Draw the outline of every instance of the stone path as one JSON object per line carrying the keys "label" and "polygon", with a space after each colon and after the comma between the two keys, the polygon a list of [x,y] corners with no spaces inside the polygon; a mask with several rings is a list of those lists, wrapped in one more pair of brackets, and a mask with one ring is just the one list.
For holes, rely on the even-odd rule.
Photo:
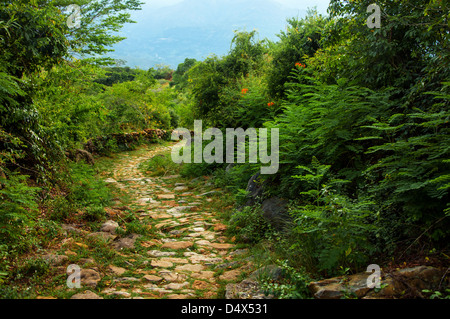
{"label": "stone path", "polygon": [[[139,169],[139,165],[154,156],[169,151],[171,147],[150,148],[147,152],[131,152],[124,155],[114,168],[113,174],[104,180],[117,188],[132,200],[126,204],[143,225],[148,228],[149,234],[141,235],[133,234],[123,237],[117,229],[122,220],[114,217],[120,207],[112,207],[109,221],[103,224],[100,232],[94,234],[108,239],[117,252],[126,258],[128,267],[109,266],[107,270],[109,276],[114,278],[110,287],[104,289],[95,296],[113,295],[119,298],[167,298],[171,299],[182,298],[217,298],[219,292],[224,293],[224,285],[242,278],[242,274],[250,271],[251,263],[241,259],[246,250],[238,249],[224,234],[226,227],[210,208],[214,192],[206,179],[194,187],[188,181],[184,181],[178,176],[147,177]],[[74,295],[73,298],[94,298],[91,291]],[[116,204],[121,205],[119,198]]]}

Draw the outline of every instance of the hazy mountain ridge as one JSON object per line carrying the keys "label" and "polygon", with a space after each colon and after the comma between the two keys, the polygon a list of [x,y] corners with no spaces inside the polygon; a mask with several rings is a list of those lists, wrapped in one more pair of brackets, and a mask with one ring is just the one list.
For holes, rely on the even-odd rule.
{"label": "hazy mountain ridge", "polygon": [[275,40],[278,33],[285,28],[287,18],[295,16],[304,16],[306,9],[301,12],[287,8],[272,0],[186,0],[178,4],[153,10],[144,7],[144,11],[134,12],[132,18],[139,23],[125,26],[122,33],[127,39],[113,47],[117,51],[110,55],[114,58],[126,60],[128,65],[132,67],[136,66],[146,69],[160,63],[166,64],[175,67],[187,57],[191,58],[202,59],[214,53],[220,56],[227,53],[230,48],[230,42],[234,35],[233,30],[245,30],[250,31],[257,28],[261,39],[266,37]]}

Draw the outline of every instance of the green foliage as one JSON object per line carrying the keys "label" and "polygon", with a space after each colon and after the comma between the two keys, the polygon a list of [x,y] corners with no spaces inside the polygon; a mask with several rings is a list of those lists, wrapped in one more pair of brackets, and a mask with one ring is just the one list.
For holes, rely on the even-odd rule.
{"label": "green foliage", "polygon": [[[122,39],[114,34],[125,23],[130,22],[128,10],[138,9],[140,3],[134,0],[120,1],[98,0],[64,1],[21,1],[0,1],[0,254],[0,293],[3,298],[27,297],[35,292],[31,290],[23,295],[13,288],[4,288],[3,283],[11,284],[11,280],[31,279],[30,285],[41,285],[40,278],[48,274],[49,266],[43,259],[31,259],[11,272],[14,267],[13,261],[21,254],[53,244],[60,232],[60,222],[77,221],[99,221],[105,218],[105,206],[109,204],[111,194],[105,183],[98,179],[93,167],[82,164],[66,164],[65,152],[82,147],[85,142],[93,138],[152,128],[168,128],[177,125],[177,111],[182,103],[189,104],[186,100],[181,102],[167,84],[161,85],[157,83],[150,72],[126,68],[101,68],[93,64],[110,64],[113,60],[102,55],[109,47]],[[82,22],[80,28],[68,29],[66,6],[77,3],[82,9]],[[114,137],[101,144],[104,152],[119,151],[121,146]],[[129,230],[136,232],[140,231],[137,222],[129,222]]]}
{"label": "green foliage", "polygon": [[[363,199],[353,200],[344,195],[340,195],[334,188],[349,181],[330,179],[324,179],[331,166],[321,165],[314,157],[311,168],[302,166],[298,167],[306,173],[292,177],[301,180],[304,191],[300,193],[303,204],[292,209],[290,213],[294,220],[295,225],[292,231],[297,234],[309,237],[309,241],[295,243],[293,248],[297,248],[301,251],[317,258],[317,265],[320,270],[325,270],[329,273],[333,273],[341,266],[358,268],[366,264],[367,259],[374,251],[374,246],[370,240],[376,228],[374,224],[376,217],[374,209],[374,203]],[[328,180],[328,185],[323,184],[324,180]]]}
{"label": "green foliage", "polygon": [[[191,163],[183,163],[180,169],[180,173],[183,177],[187,177],[194,178],[204,176],[211,175],[219,168],[224,166],[224,164],[218,163],[206,163],[204,160],[200,163],[195,163],[195,152],[200,152],[194,146],[194,137],[191,141],[192,143],[190,148],[191,156]],[[202,147],[201,151],[203,155],[205,147],[211,142],[203,140],[202,143]]]}
{"label": "green foliage", "polygon": [[186,177],[196,178],[197,177],[212,175],[219,165],[215,164],[209,164],[204,162],[202,163],[186,163],[182,165],[180,172],[181,176]]}
{"label": "green foliage", "polygon": [[4,282],[4,278],[7,277],[8,273],[6,272],[0,272],[0,286],[1,288],[1,284]]}
{"label": "green foliage", "polygon": [[[355,79],[363,85],[372,88],[379,88],[389,86],[399,87],[414,94],[420,94],[428,90],[433,90],[435,85],[439,83],[440,79],[448,79],[449,71],[445,61],[448,57],[448,33],[444,31],[448,26],[442,19],[447,16],[449,9],[448,0],[443,2],[414,0],[403,1],[401,5],[394,1],[386,0],[376,2],[382,9],[382,29],[369,29],[366,24],[368,3],[363,1],[342,2],[337,0],[332,0],[329,7],[329,11],[333,20],[325,34],[325,45],[333,48],[333,52],[341,56],[340,63],[329,66],[337,72],[336,76]],[[334,54],[329,54],[333,60]],[[410,97],[407,92],[404,97]]]}
{"label": "green foliage", "polygon": [[20,80],[4,72],[0,72],[0,107],[2,108],[2,112],[5,104],[10,105],[15,105],[16,103],[17,96],[22,96],[26,93],[21,89],[19,84]]}
{"label": "green foliage", "polygon": [[2,54],[1,60],[9,74],[19,78],[25,73],[30,74],[36,71],[42,67],[48,68],[58,63],[67,51],[67,44],[65,38],[65,33],[67,29],[63,16],[56,7],[49,5],[40,6],[35,2],[31,2],[23,0],[13,2],[9,1],[2,1],[0,8],[0,20],[3,26],[0,30],[0,50]]}
{"label": "green foliage", "polygon": [[[408,110],[403,113],[395,114],[384,120],[373,119],[373,124],[369,127],[379,132],[380,140],[384,143],[370,147],[366,153],[378,155],[378,161],[372,165],[364,172],[368,180],[377,181],[372,182],[368,190],[378,202],[383,203],[382,208],[386,211],[397,209],[404,211],[406,223],[420,223],[424,229],[429,229],[428,236],[435,240],[444,239],[448,234],[447,228],[448,222],[445,218],[445,212],[448,208],[450,167],[449,163],[450,151],[450,134],[448,122],[450,116],[449,107],[449,82],[443,84],[441,93],[433,93],[436,97],[436,103],[419,108]],[[429,230],[430,225],[437,226]],[[433,225],[438,221],[439,225]]]}
{"label": "green foliage", "polygon": [[107,206],[112,198],[112,195],[110,190],[103,181],[98,179],[93,168],[87,164],[81,163],[73,164],[75,163],[69,165],[70,187],[69,185],[70,191],[68,198],[69,202],[73,203],[79,211],[83,213],[83,218],[89,221],[94,221],[101,220],[105,215],[104,207]]}
{"label": "green foliage", "polygon": [[[214,180],[215,184],[219,187],[225,188],[229,190],[233,193],[239,192],[242,194],[244,190],[247,186],[249,178],[248,176],[253,176],[259,169],[258,165],[246,164],[232,164],[220,169],[215,170]],[[239,200],[237,204],[242,204]]]}
{"label": "green foliage", "polygon": [[196,103],[195,115],[199,116],[209,125],[220,128],[230,127],[235,126],[236,122],[235,117],[242,114],[235,114],[238,102],[241,97],[244,88],[240,82],[251,74],[260,72],[258,71],[265,62],[265,56],[267,49],[263,41],[255,40],[256,32],[251,32],[236,32],[232,42],[232,46],[228,55],[220,59],[216,56],[212,56],[207,58],[202,62],[196,64],[187,72],[188,82],[188,89]]}
{"label": "green foliage", "polygon": [[120,228],[117,228],[117,233],[122,235],[125,236],[133,233],[136,234],[140,234],[145,236],[152,232],[152,230],[147,227],[148,225],[141,223],[141,221],[137,218],[135,214],[131,213],[129,214],[123,218],[125,231]]}
{"label": "green foliage", "polygon": [[[107,156],[116,153],[120,150],[117,140],[115,138],[106,136],[108,137],[105,137],[106,141],[107,142],[102,141],[102,143],[97,143],[97,149],[99,154],[105,155]],[[129,150],[128,146],[125,150]]]}
{"label": "green foliage", "polygon": [[40,189],[36,187],[32,187],[27,184],[27,176],[10,173],[7,178],[0,178],[0,183],[2,186],[0,189],[0,236],[2,243],[15,247],[19,250],[25,250],[30,248],[26,246],[31,242],[25,240],[30,230],[34,225],[36,220],[38,207],[37,200],[37,194]]}
{"label": "green foliage", "polygon": [[[175,101],[175,104],[172,109],[175,114],[178,118],[177,125],[172,124],[172,128],[182,127],[184,128],[193,129],[194,122],[197,118],[195,114],[195,105],[193,100],[188,97],[185,93],[181,92],[178,95]],[[174,118],[171,113],[171,119]]]}
{"label": "green foliage", "polygon": [[311,294],[308,288],[309,283],[312,281],[308,274],[302,269],[297,269],[289,265],[288,260],[278,260],[277,264],[281,269],[281,281],[274,281],[269,278],[261,278],[261,285],[266,295],[272,294],[275,298],[284,299],[311,299]]}
{"label": "green foliage", "polygon": [[268,97],[267,87],[263,78],[257,74],[253,73],[240,81],[240,91],[234,112],[234,118],[232,124],[236,127],[241,127],[245,129],[250,128],[257,128],[262,127],[264,122],[273,119],[278,112],[279,106]]}
{"label": "green foliage", "polygon": [[184,62],[179,64],[177,68],[173,74],[173,79],[170,84],[170,86],[175,86],[177,90],[182,91],[187,87],[189,78],[188,77],[188,71],[197,63],[196,59],[194,59],[186,58]]}
{"label": "green foliage", "polygon": [[2,54],[0,61],[0,102],[0,130],[2,137],[0,144],[3,165],[13,170],[20,166],[28,168],[27,173],[46,179],[53,170],[48,164],[50,158],[54,159],[55,155],[54,146],[46,134],[39,126],[38,114],[32,100],[33,88],[31,81],[23,81],[23,76],[32,74],[43,68],[48,69],[60,62],[67,52],[67,45],[64,36],[66,27],[63,21],[63,15],[53,6],[42,6],[26,1],[3,2],[0,7],[0,50]]}
{"label": "green foliage", "polygon": [[114,85],[106,90],[102,97],[103,103],[108,106],[107,125],[106,132],[135,131],[147,128],[159,128],[166,129],[170,127],[170,114],[168,108],[170,96],[169,89],[160,91],[154,91],[151,80],[150,82],[145,78],[138,79],[132,82],[126,82]]}
{"label": "green foliage", "polygon": [[154,79],[159,80],[171,80],[174,72],[170,67],[171,66],[163,65],[157,65],[156,68],[150,68],[148,72],[149,72]]}
{"label": "green foliage", "polygon": [[256,40],[256,31],[254,30],[250,32],[240,31],[241,32],[236,31],[231,43],[231,49],[228,55],[222,60],[225,74],[225,77],[230,79],[244,77],[259,66],[263,61],[264,54],[268,52],[263,41]]}
{"label": "green foliage", "polygon": [[[103,55],[122,38],[115,33],[126,23],[131,22],[128,10],[139,10],[139,1],[82,0],[0,2],[0,238],[0,282],[12,274],[5,270],[11,256],[49,240],[59,232],[55,223],[37,218],[40,189],[29,185],[60,186],[63,194],[45,203],[49,218],[58,222],[80,218],[90,221],[102,220],[111,195],[105,184],[96,178],[93,167],[73,163],[64,171],[64,153],[92,139],[102,155],[130,148],[117,139],[122,134],[150,128],[172,129],[179,125],[191,128],[195,119],[203,119],[204,126],[245,128],[256,127],[279,128],[281,170],[264,181],[264,194],[291,199],[292,226],[282,233],[274,233],[258,207],[244,207],[232,215],[229,231],[240,241],[255,243],[271,239],[286,249],[283,254],[296,264],[300,261],[308,270],[328,274],[360,270],[379,252],[392,253],[400,242],[411,248],[420,241],[444,249],[448,247],[450,204],[449,64],[448,1],[381,0],[376,3],[382,8],[382,29],[369,29],[366,24],[368,1],[331,1],[327,18],[310,11],[304,19],[289,19],[287,31],[281,32],[277,43],[256,39],[256,32],[236,32],[228,54],[222,57],[211,56],[202,61],[187,59],[174,71],[163,65],[145,71],[123,67],[101,68],[94,64],[112,64],[113,60]],[[226,164],[174,164],[169,156],[156,156],[140,168],[156,175],[179,173],[191,177],[215,174],[217,185],[230,188],[239,204],[246,200],[245,185],[258,168],[254,164],[235,165],[225,170]],[[303,270],[296,270],[284,261],[285,281],[280,283],[266,282],[266,289],[280,298],[305,298],[307,277]],[[77,3],[82,9],[81,28],[68,29],[66,6]],[[37,279],[48,270],[41,261],[29,261],[19,272]],[[131,217],[126,220],[126,232],[145,233],[143,225]],[[18,296],[16,291],[2,289],[1,296]],[[431,295],[441,299],[442,292]]]}
{"label": "green foliage", "polygon": [[280,128],[280,162],[284,164],[280,169],[281,187],[279,188],[280,192],[293,196],[300,191],[299,183],[291,180],[290,176],[297,166],[309,163],[313,155],[323,162],[332,163],[331,170],[339,178],[351,180],[353,188],[361,182],[361,172],[367,159],[364,155],[364,150],[370,145],[367,141],[357,140],[363,136],[370,136],[370,130],[364,126],[370,123],[369,117],[381,113],[392,105],[389,92],[375,92],[363,87],[353,86],[348,81],[342,80],[336,85],[326,85],[306,75],[304,70],[297,70],[296,76],[300,82],[306,80],[314,83],[291,83],[284,111],[275,121],[267,123],[267,127]]}
{"label": "green foliage", "polygon": [[149,176],[160,176],[173,175],[177,174],[180,168],[179,164],[174,163],[171,157],[171,154],[167,154],[163,155],[157,155],[153,157],[144,163],[139,166],[141,170],[150,174]]}
{"label": "green foliage", "polygon": [[320,15],[315,11],[309,9],[306,17],[301,19],[293,18],[287,20],[287,30],[282,32],[277,36],[280,38],[279,42],[272,43],[270,52],[271,58],[270,65],[267,76],[268,93],[274,98],[278,98],[285,97],[286,92],[284,86],[290,79],[291,71],[296,68],[295,63],[304,63],[308,57],[312,57],[317,50],[321,48],[320,41],[322,37],[322,31],[328,19]]}
{"label": "green foliage", "polygon": [[429,294],[429,299],[450,299],[450,289],[445,289],[445,291],[444,292],[427,290],[422,290],[423,293]]}
{"label": "green foliage", "polygon": [[261,211],[255,207],[246,206],[234,212],[231,217],[229,223],[230,226],[228,231],[235,236],[237,241],[249,243],[258,243],[272,232],[272,227],[264,218]]}
{"label": "green foliage", "polygon": [[101,65],[108,65],[116,63],[114,59],[107,57],[107,53],[113,51],[112,46],[126,38],[118,36],[118,33],[126,23],[135,23],[130,18],[130,11],[141,9],[142,2],[135,0],[118,1],[102,0],[56,0],[58,1],[42,0],[44,7],[55,7],[61,10],[65,15],[64,25],[68,17],[67,6],[72,4],[79,5],[81,10],[81,22],[80,26],[72,29],[67,28],[66,35],[69,40],[70,52],[72,56],[80,57],[89,62]]}
{"label": "green foliage", "polygon": [[49,213],[48,218],[53,221],[63,221],[70,217],[76,213],[76,205],[71,201],[65,197],[61,196],[57,197],[47,201],[47,205]]}
{"label": "green foliage", "polygon": [[11,163],[15,164],[18,159],[23,158],[24,152],[22,149],[23,143],[21,139],[3,130],[0,125],[0,142],[2,146],[0,154],[0,167],[4,167],[7,163]]}
{"label": "green foliage", "polygon": [[48,72],[42,72],[37,83],[39,90],[35,103],[41,116],[41,125],[49,135],[54,137],[58,142],[60,148],[65,149],[80,148],[82,144],[93,138],[104,137],[96,146],[100,154],[110,154],[123,146],[110,134],[128,132],[133,132],[151,128],[169,129],[176,119],[175,110],[178,102],[173,90],[167,87],[160,87],[154,80],[148,72],[136,69],[130,70],[128,74],[132,74],[133,81],[124,81],[120,80],[107,86],[97,83],[104,80],[109,83],[113,78],[103,78],[103,74],[108,74],[107,69],[97,67],[80,62],[62,64]]}
{"label": "green foliage", "polygon": [[134,81],[137,75],[137,70],[132,69],[129,67],[108,67],[104,69],[106,72],[104,77],[94,80],[94,82],[106,85],[107,86],[111,86],[114,84],[126,82],[130,82]]}
{"label": "green foliage", "polygon": [[195,64],[188,72],[189,82],[190,83],[189,88],[196,102],[195,108],[196,106],[195,114],[199,116],[204,120],[208,120],[208,124],[212,124],[219,121],[219,116],[216,120],[214,113],[218,111],[219,97],[219,90],[221,86],[226,84],[226,77],[225,79],[223,68],[217,56],[207,57],[202,63]]}
{"label": "green foliage", "polygon": [[[268,45],[255,41],[252,33],[237,34],[228,55],[222,58],[211,57],[194,65],[187,73],[187,94],[191,94],[195,103],[194,114],[213,127],[263,127],[280,129],[280,171],[266,179],[265,195],[292,199],[295,204],[291,211],[294,222],[289,232],[283,234],[290,245],[289,253],[298,250],[308,269],[334,274],[341,269],[360,270],[376,252],[392,253],[399,243],[416,243],[420,239],[433,246],[448,247],[449,183],[449,104],[448,79],[450,75],[448,65],[448,2],[409,0],[400,4],[388,0],[377,3],[383,10],[382,29],[369,29],[366,24],[368,2],[331,0],[328,18],[311,11],[304,19],[289,19],[287,31],[280,34],[279,41]],[[240,168],[226,172],[223,165],[216,174],[216,181],[232,190],[236,199],[245,199],[245,179],[251,176],[252,165],[244,165]],[[249,209],[244,217],[237,213],[233,228],[242,237],[257,242],[265,231],[258,214]]]}
{"label": "green foliage", "polygon": [[[72,181],[71,186],[71,196],[76,202],[81,204],[85,207],[93,204],[94,205],[98,206],[107,204],[109,199],[109,191],[105,183],[97,178],[93,167],[83,163],[71,163],[69,169]],[[98,190],[98,193],[91,193],[92,190]]]}
{"label": "green foliage", "polygon": [[94,95],[101,93],[101,86],[95,83],[87,84],[95,78],[97,69],[91,66],[76,62],[72,66],[65,63],[58,66],[47,72],[42,72],[37,83],[40,90],[37,94],[35,102],[41,118],[41,125],[49,135],[54,137],[58,142],[60,148],[64,149],[75,148],[77,144],[87,141],[88,138],[95,136],[100,135],[102,131],[98,124],[102,122],[105,117],[106,110],[105,107]]}

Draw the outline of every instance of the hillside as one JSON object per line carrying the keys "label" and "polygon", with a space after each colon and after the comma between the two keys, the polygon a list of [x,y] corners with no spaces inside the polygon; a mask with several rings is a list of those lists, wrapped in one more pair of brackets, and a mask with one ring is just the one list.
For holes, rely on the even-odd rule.
{"label": "hillside", "polygon": [[276,34],[285,28],[286,18],[297,16],[301,17],[305,15],[306,9],[301,12],[297,10],[288,8],[272,0],[222,0],[208,1],[206,5],[202,0],[186,0],[180,3],[166,7],[158,8],[152,11],[147,7],[131,16],[138,23],[125,25],[121,34],[128,38],[114,46],[115,52],[111,54],[112,57],[125,60],[128,66],[146,69],[157,64],[167,64],[174,68],[187,57],[202,59],[211,54],[223,55],[229,51],[231,39],[234,35],[233,30],[258,30],[260,39],[267,38],[277,40]]}

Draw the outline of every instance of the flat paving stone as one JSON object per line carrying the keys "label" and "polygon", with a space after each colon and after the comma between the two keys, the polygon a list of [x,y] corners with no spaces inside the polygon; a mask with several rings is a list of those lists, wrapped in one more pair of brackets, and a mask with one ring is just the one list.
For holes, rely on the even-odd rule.
{"label": "flat paving stone", "polygon": [[179,271],[184,272],[182,271],[195,272],[199,272],[205,269],[206,267],[200,264],[188,264],[184,265],[180,265],[175,267],[175,271]]}
{"label": "flat paving stone", "polygon": [[176,249],[185,249],[189,248],[193,246],[193,244],[192,242],[184,241],[177,241],[175,242],[167,242],[162,245],[161,248]]}
{"label": "flat paving stone", "polygon": [[168,261],[158,260],[152,260],[151,262],[151,266],[154,267],[164,268],[168,268],[173,266],[173,263]]}

